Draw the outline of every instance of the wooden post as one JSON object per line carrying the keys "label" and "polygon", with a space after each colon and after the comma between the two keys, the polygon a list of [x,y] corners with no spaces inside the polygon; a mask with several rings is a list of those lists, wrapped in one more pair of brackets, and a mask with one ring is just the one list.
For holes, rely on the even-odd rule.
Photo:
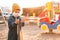
{"label": "wooden post", "polygon": [[20,32],[20,40],[24,40],[23,39],[22,29]]}
{"label": "wooden post", "polygon": [[22,25],[21,21],[18,25],[17,30],[18,36],[18,40],[23,40],[22,29]]}
{"label": "wooden post", "polygon": [[52,31],[54,30],[50,29],[49,28],[49,33],[54,33]]}

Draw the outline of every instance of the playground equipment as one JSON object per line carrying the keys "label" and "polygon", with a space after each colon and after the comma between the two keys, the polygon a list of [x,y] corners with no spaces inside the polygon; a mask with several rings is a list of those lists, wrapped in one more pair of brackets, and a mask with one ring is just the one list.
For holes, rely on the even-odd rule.
{"label": "playground equipment", "polygon": [[57,18],[59,19],[57,21],[53,19],[52,21],[50,18],[49,11],[50,13],[50,11],[46,9],[44,10],[43,11],[39,16],[40,18],[40,24],[41,30],[46,31],[44,30],[49,30],[49,33],[54,33],[52,32],[54,28],[55,29],[60,30],[60,14],[58,14]]}

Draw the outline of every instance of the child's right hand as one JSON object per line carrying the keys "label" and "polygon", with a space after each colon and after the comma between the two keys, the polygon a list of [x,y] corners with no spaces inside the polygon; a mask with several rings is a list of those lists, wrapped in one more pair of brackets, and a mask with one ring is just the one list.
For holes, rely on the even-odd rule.
{"label": "child's right hand", "polygon": [[19,19],[16,19],[15,22],[17,24],[19,24]]}

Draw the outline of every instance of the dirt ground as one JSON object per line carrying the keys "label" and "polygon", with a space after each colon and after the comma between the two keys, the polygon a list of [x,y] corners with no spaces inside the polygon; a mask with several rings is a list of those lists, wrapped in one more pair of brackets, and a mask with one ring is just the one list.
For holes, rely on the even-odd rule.
{"label": "dirt ground", "polygon": [[[41,33],[41,29],[37,26],[35,25],[27,25],[23,27],[22,28],[23,40],[60,40],[60,34],[47,34]],[[2,25],[0,23],[0,40],[7,40],[8,36],[8,27],[4,25]]]}

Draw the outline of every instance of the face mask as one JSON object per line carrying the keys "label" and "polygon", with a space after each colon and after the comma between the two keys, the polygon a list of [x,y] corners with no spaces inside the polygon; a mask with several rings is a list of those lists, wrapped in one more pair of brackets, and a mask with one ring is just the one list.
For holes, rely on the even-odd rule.
{"label": "face mask", "polygon": [[19,13],[13,13],[14,18],[15,17],[19,16]]}

